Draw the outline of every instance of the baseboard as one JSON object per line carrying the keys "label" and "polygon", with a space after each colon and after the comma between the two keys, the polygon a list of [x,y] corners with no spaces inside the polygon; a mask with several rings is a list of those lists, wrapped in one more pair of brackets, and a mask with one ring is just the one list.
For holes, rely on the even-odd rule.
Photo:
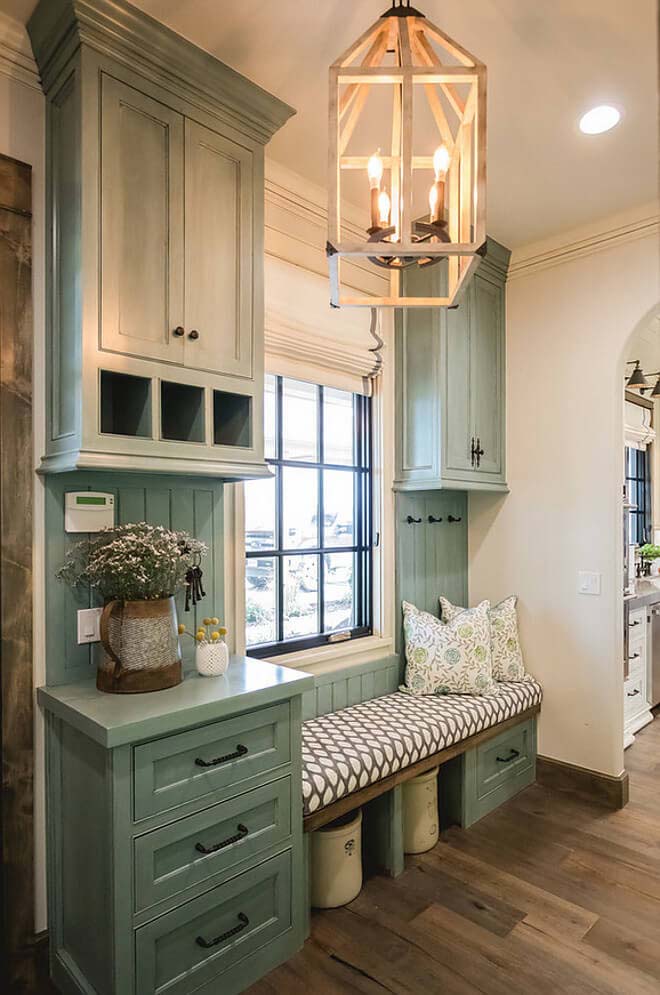
{"label": "baseboard", "polygon": [[598,772],[546,757],[537,756],[537,782],[552,789],[574,793],[601,803],[613,809],[622,809],[629,801],[629,774],[625,771],[618,777]]}

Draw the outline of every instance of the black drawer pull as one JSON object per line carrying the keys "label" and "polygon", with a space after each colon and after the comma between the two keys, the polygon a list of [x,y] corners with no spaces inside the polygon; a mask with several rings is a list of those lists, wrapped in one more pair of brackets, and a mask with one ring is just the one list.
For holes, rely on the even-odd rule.
{"label": "black drawer pull", "polygon": [[509,754],[507,757],[503,757],[497,756],[496,758],[497,762],[503,763],[507,763],[511,762],[520,756],[520,752],[513,748],[512,747]]}
{"label": "black drawer pull", "polygon": [[629,627],[631,628],[637,626],[641,624],[640,620],[636,620],[634,621],[629,623]]}
{"label": "black drawer pull", "polygon": [[247,836],[249,831],[243,824],[237,824],[237,833],[229,837],[217,844],[208,848],[199,842],[195,844],[195,849],[202,854],[207,855],[214,853],[240,840]]}
{"label": "black drawer pull", "polygon": [[245,745],[238,744],[235,752],[214,759],[209,761],[206,761],[198,757],[194,760],[196,765],[205,768],[220,765],[232,760],[242,757],[248,753],[248,749]]}
{"label": "black drawer pull", "polygon": [[442,517],[434,517],[433,515],[429,515],[427,520],[429,524],[435,524],[440,523],[443,521]]}
{"label": "black drawer pull", "polygon": [[633,653],[635,654],[630,655],[628,659],[631,660],[633,660],[640,657],[640,653],[638,652]]}
{"label": "black drawer pull", "polygon": [[448,517],[447,521],[450,523],[458,523],[462,521],[462,517],[454,517],[451,513]]}
{"label": "black drawer pull", "polygon": [[210,941],[200,936],[196,937],[196,943],[203,948],[208,949],[218,945],[224,941],[239,933],[249,925],[249,918],[242,912],[238,914],[239,924]]}
{"label": "black drawer pull", "polygon": [[641,693],[639,688],[638,688],[631,692],[627,692],[627,696],[629,697],[633,697],[640,694]]}
{"label": "black drawer pull", "polygon": [[418,524],[422,522],[422,518],[414,518],[413,516],[409,515],[408,515],[406,519],[407,524]]}

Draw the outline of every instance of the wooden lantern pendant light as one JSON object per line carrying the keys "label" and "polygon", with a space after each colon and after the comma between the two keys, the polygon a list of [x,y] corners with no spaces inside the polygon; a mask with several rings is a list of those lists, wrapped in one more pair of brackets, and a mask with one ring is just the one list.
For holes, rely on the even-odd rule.
{"label": "wooden lantern pendant light", "polygon": [[[486,67],[410,5],[410,0],[392,0],[392,6],[330,68],[329,232],[327,249],[331,284],[331,299],[333,306],[454,306],[485,249],[486,167]],[[364,195],[368,200],[370,223],[363,242],[342,239],[340,206],[344,195],[341,184],[350,170],[364,176]],[[383,297],[358,297],[342,293],[341,265],[344,258],[390,271],[390,295]],[[442,297],[402,297],[402,272],[410,266],[426,267],[447,259]],[[383,128],[382,95],[387,89],[391,99],[391,128],[387,125],[390,155],[374,149],[365,154],[370,132]],[[370,121],[369,93],[382,99]],[[419,87],[423,88],[426,106],[420,108]]]}

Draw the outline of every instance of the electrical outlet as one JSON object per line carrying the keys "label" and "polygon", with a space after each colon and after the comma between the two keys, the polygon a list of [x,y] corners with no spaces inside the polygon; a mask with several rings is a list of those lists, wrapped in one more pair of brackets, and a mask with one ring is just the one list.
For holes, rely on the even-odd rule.
{"label": "electrical outlet", "polygon": [[583,571],[578,572],[578,590],[581,594],[597,596],[601,594],[601,576],[600,572]]}
{"label": "electrical outlet", "polygon": [[96,642],[100,641],[100,621],[103,609],[101,608],[93,608],[77,611],[77,641],[79,645]]}

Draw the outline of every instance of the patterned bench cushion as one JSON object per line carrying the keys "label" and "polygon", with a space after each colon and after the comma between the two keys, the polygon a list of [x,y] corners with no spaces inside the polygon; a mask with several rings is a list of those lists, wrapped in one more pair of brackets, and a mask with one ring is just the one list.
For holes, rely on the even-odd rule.
{"label": "patterned bench cushion", "polygon": [[486,696],[457,695],[435,696],[416,696],[398,692],[305,721],[303,725],[302,741],[304,814],[309,815],[351,793],[376,782],[426,757],[523,712],[542,700],[542,688],[535,680],[523,683],[504,682],[498,685],[498,694]]}

